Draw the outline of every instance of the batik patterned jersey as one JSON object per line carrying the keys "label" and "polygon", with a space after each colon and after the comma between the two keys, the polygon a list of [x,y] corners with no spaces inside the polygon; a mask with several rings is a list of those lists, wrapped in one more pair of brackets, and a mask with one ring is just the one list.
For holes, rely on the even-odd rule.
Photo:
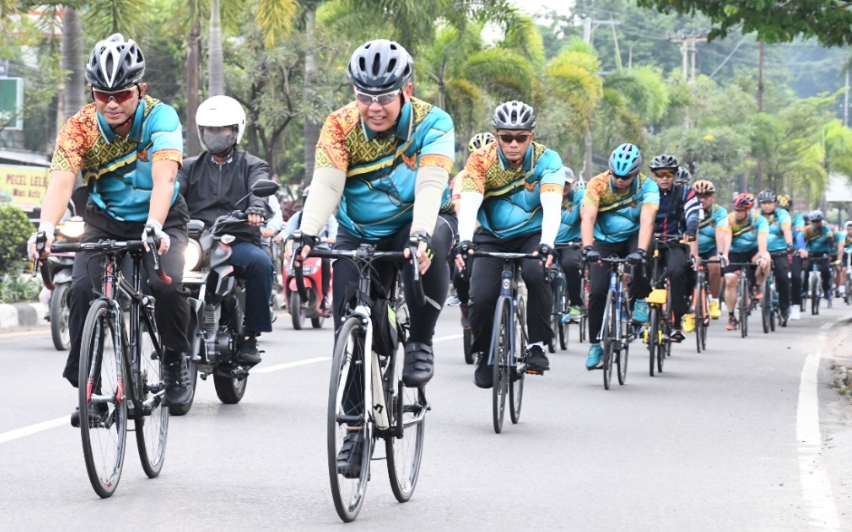
{"label": "batik patterned jersey", "polygon": [[598,208],[594,232],[595,241],[611,243],[619,243],[627,240],[640,230],[640,215],[643,210],[650,209],[655,212],[659,209],[660,197],[659,188],[655,181],[642,174],[636,177],[627,189],[620,191],[615,187],[611,173],[609,171],[592,178],[587,185],[583,205]]}
{"label": "batik patterned jersey", "polygon": [[585,190],[578,190],[574,189],[569,194],[568,198],[564,199],[562,205],[562,213],[560,229],[556,239],[556,243],[562,243],[580,241],[581,235],[581,222],[580,213],[585,192]]}

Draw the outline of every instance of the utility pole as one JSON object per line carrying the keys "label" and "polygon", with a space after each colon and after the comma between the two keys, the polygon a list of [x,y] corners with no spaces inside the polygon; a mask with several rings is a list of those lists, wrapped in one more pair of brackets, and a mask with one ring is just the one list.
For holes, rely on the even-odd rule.
{"label": "utility pole", "polygon": [[[590,17],[586,16],[580,17],[575,15],[574,22],[575,26],[583,25],[584,31],[584,42],[591,45],[592,34],[595,28],[601,25],[608,25],[613,26],[614,33],[614,26],[621,23],[616,20],[594,20]],[[587,183],[592,177],[592,144],[591,124],[586,128],[585,140],[583,178]],[[617,64],[620,70],[621,64],[620,55],[617,59]],[[618,49],[617,40],[616,38],[616,50]]]}
{"label": "utility pole", "polygon": [[[681,33],[676,36],[667,36],[668,41],[681,44],[680,48],[682,56],[682,73],[683,79],[691,85],[695,83],[696,69],[696,62],[697,48],[696,43],[701,42],[707,42],[707,37],[695,34],[691,35]],[[684,128],[689,128],[689,119],[687,113],[684,118]],[[691,76],[689,70],[689,65],[691,61]]]}

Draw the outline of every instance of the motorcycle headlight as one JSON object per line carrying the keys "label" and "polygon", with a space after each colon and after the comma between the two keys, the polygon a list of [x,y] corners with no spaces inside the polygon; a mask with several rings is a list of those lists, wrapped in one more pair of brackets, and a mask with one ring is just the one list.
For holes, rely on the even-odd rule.
{"label": "motorcycle headlight", "polygon": [[185,261],[184,272],[191,272],[200,266],[202,255],[202,249],[200,245],[197,241],[190,239],[185,252]]}
{"label": "motorcycle headlight", "polygon": [[75,216],[61,224],[60,231],[63,236],[74,239],[79,238],[83,233],[85,228],[85,224],[82,218]]}

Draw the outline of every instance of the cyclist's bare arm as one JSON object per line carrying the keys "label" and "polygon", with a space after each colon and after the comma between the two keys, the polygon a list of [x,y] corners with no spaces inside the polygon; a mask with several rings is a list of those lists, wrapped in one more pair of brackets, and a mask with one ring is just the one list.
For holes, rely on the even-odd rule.
{"label": "cyclist's bare arm", "polygon": [[594,241],[594,228],[599,209],[597,206],[588,205],[584,205],[581,211],[581,238],[584,247],[592,246]]}
{"label": "cyclist's bare arm", "polygon": [[647,251],[649,250],[651,241],[653,235],[655,218],[656,218],[657,208],[652,208],[647,205],[642,207],[640,215],[640,227],[638,239],[638,247]]}

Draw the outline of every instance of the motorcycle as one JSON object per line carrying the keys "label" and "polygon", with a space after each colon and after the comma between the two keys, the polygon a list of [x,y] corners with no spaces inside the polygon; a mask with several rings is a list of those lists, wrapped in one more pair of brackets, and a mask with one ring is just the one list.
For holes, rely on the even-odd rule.
{"label": "motorcycle", "polygon": [[[331,310],[321,310],[322,296],[322,258],[310,257],[303,262],[302,269],[304,277],[304,283],[308,298],[306,302],[301,299],[293,269],[292,260],[283,273],[285,280],[284,287],[285,291],[284,298],[295,330],[301,330],[305,318],[309,318],[313,328],[321,328],[326,317],[331,316]],[[329,281],[329,286],[331,286],[332,275]],[[326,242],[325,237],[320,242]]]}
{"label": "motorcycle", "polygon": [[[56,349],[62,351],[70,349],[70,337],[69,324],[71,284],[75,253],[55,253],[50,256],[47,263],[55,286],[50,296],[48,319],[51,325],[51,331],[53,343]],[[84,231],[83,217],[73,216],[57,227],[56,242],[78,242]]]}
{"label": "motorcycle", "polygon": [[[235,211],[227,215],[220,216],[210,228],[205,228],[202,220],[191,220],[187,226],[189,235],[183,284],[190,292],[190,331],[191,355],[187,363],[192,384],[192,397],[185,405],[169,407],[171,415],[185,415],[191,408],[194,399],[198,375],[204,380],[212,375],[217,396],[224,404],[237,404],[244,395],[251,366],[237,361],[239,345],[243,335],[245,300],[245,282],[235,276],[235,268],[228,263],[232,253],[230,245],[236,238],[226,232],[229,226],[246,223],[246,215],[241,211]],[[274,194],[278,189],[277,183],[269,180],[259,180],[252,188],[250,194],[238,201],[237,206],[251,196],[265,197]]]}

